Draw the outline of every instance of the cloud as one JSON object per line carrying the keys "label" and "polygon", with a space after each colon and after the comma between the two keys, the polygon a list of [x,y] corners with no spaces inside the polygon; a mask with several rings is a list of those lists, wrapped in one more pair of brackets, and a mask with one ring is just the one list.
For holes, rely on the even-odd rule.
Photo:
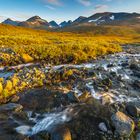
{"label": "cloud", "polygon": [[7,17],[3,16],[0,16],[0,22],[4,21]]}
{"label": "cloud", "polygon": [[108,11],[108,7],[109,9],[108,5],[96,5],[94,11],[95,13],[104,12]]}
{"label": "cloud", "polygon": [[109,2],[113,1],[111,0],[105,0],[103,1]]}
{"label": "cloud", "polygon": [[62,4],[60,0],[40,0],[43,1],[45,3],[51,4],[52,5],[61,6]]}
{"label": "cloud", "polygon": [[90,6],[91,5],[91,1],[89,0],[78,0],[78,2],[85,6]]}
{"label": "cloud", "polygon": [[49,5],[45,5],[45,7],[51,10],[55,10],[55,8]]}

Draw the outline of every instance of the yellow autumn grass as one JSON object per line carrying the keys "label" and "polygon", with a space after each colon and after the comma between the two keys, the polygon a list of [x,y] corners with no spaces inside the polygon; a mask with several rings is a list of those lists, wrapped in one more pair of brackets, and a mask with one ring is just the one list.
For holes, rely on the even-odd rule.
{"label": "yellow autumn grass", "polygon": [[136,43],[140,42],[139,35],[139,34],[128,35],[128,32],[124,37],[125,31],[123,32],[123,36],[119,35],[101,35],[99,34],[95,36],[95,35],[89,33],[85,33],[77,34],[79,33],[59,32],[51,32],[40,30],[36,30],[19,27],[17,27],[6,25],[2,25],[1,23],[0,28],[0,47],[2,46],[7,47],[12,49],[17,53],[22,56],[24,55],[28,56],[28,58],[36,60],[47,60],[45,61],[59,64],[57,63],[69,63],[73,62],[73,63],[89,61],[89,60],[93,59],[98,56],[112,53],[119,52],[122,50],[119,44]]}

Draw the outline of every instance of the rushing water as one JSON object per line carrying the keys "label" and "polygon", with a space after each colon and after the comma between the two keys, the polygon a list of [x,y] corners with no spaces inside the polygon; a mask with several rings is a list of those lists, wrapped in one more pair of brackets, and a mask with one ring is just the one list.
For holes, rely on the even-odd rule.
{"label": "rushing water", "polygon": [[[77,65],[68,64],[64,65],[52,66],[46,66],[43,70],[45,71],[51,68],[54,72],[55,71],[59,70],[64,67],[67,68],[71,68],[80,69],[82,68],[95,70],[97,73],[97,79],[101,80],[112,72],[114,72],[117,76],[117,78],[121,77],[121,87],[110,89],[106,92],[100,92],[96,90],[93,81],[93,77],[89,77],[88,79],[85,79],[85,85],[84,85],[88,90],[92,97],[93,97],[99,100],[104,96],[109,96],[111,100],[110,101],[111,103],[118,102],[127,102],[139,100],[140,102],[140,96],[139,91],[135,90],[131,87],[133,82],[136,80],[140,80],[139,76],[135,76],[134,73],[127,64],[131,63],[135,63],[140,64],[140,54],[139,54],[117,53],[119,54],[115,54],[107,56],[103,59],[99,59],[92,62],[94,63],[89,63]],[[50,113],[43,114],[41,117],[43,119],[39,119],[39,114],[36,115],[36,117],[32,118],[31,115],[32,112],[28,112],[28,116],[30,121],[36,124],[32,126],[24,125],[20,125],[19,127],[15,128],[17,132],[22,134],[25,135],[33,135],[45,130],[46,131],[50,131],[51,128],[56,125],[62,124],[69,121],[74,117],[76,116],[79,110],[74,111],[72,106],[68,106],[67,108],[61,111],[58,111]],[[79,87],[81,87],[79,85],[75,85],[70,91],[74,91],[79,97],[83,93]],[[0,73],[0,77],[4,77],[6,79],[10,76],[12,76],[13,72],[3,72],[4,69],[1,69]],[[13,69],[25,67],[30,66],[35,64],[25,64],[27,65],[23,65],[12,67],[11,68]],[[64,89],[64,93],[67,93],[69,90],[62,86],[61,89]],[[127,89],[126,91],[126,86],[128,86]],[[116,82],[118,81],[114,81],[112,82]]]}
{"label": "rushing water", "polygon": [[67,106],[67,108],[61,111],[59,111],[52,113],[48,113],[41,115],[42,119],[38,119],[38,117],[32,118],[30,117],[29,119],[36,123],[35,125],[31,127],[32,126],[22,125],[16,128],[16,130],[17,132],[22,134],[25,135],[31,136],[36,134],[40,132],[45,130],[46,131],[51,131],[52,128],[56,126],[64,123],[69,121],[73,118],[76,117],[80,110],[81,109],[76,109],[74,110],[75,105],[69,105],[71,106]]}

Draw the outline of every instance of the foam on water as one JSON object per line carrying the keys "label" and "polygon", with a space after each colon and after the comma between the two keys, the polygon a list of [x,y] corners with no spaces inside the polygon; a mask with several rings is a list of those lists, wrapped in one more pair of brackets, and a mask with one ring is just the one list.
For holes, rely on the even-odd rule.
{"label": "foam on water", "polygon": [[51,129],[52,128],[57,125],[62,124],[69,121],[78,114],[79,111],[77,110],[78,111],[74,111],[73,107],[75,106],[68,106],[67,108],[60,112],[48,113],[44,115],[42,115],[43,117],[43,119],[36,119],[35,123],[36,121],[36,124],[35,125],[31,127],[26,125],[23,125],[16,128],[14,129],[19,133],[25,135],[30,136],[34,135],[40,132],[45,130],[46,131],[50,131]]}

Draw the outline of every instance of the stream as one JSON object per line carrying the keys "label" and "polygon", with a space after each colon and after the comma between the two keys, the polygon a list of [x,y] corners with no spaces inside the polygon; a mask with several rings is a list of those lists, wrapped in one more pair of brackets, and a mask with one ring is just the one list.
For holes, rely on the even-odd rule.
{"label": "stream", "polygon": [[[51,70],[54,72],[60,71],[63,69],[75,69],[81,72],[87,69],[88,73],[83,79],[76,81],[76,79],[74,83],[70,88],[66,87],[61,83],[59,88],[56,90],[59,90],[65,94],[71,92],[77,93],[77,97],[80,97],[85,89],[88,92],[90,96],[98,100],[102,100],[102,98],[106,96],[110,98],[109,99],[110,104],[117,102],[121,103],[134,102],[140,102],[140,53],[138,52],[134,54],[129,53],[125,52],[121,52],[121,53],[109,55],[104,58],[100,58],[90,63],[75,65],[71,64],[52,66],[45,65],[41,70],[46,74]],[[51,129],[55,126],[64,124],[74,119],[78,114],[79,116],[80,109],[75,108],[76,104],[74,103],[64,106],[63,104],[61,108],[61,106],[54,111],[40,113],[34,112],[30,109],[26,110],[29,122],[31,123],[31,125],[18,121],[14,117],[13,120],[17,122],[17,126],[13,128],[17,133],[26,136],[30,136],[38,134],[42,131],[46,131],[51,132]],[[10,67],[11,70],[4,72],[4,68],[0,68],[0,77],[7,79],[15,73],[14,69],[21,69],[27,67],[38,65],[39,64],[34,64],[32,63],[28,64]],[[111,80],[111,87],[105,91],[103,85],[99,86],[102,81],[107,87],[110,83]],[[108,82],[108,80],[104,82],[104,79],[110,79]],[[96,74],[93,77],[93,71]]]}

